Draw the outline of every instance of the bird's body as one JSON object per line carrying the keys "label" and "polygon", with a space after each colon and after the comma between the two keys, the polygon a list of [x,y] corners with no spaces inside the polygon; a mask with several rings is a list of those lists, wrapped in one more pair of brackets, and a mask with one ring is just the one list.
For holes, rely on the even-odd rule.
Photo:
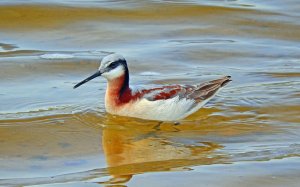
{"label": "bird's body", "polygon": [[105,104],[107,112],[118,115],[135,117],[147,119],[167,121],[182,119],[195,112],[199,109],[214,96],[217,91],[229,78],[225,77],[214,82],[208,82],[198,85],[193,86],[189,85],[173,85],[158,87],[147,89],[136,89],[128,87],[121,93],[120,90],[123,82],[109,82],[107,88],[105,98]]}
{"label": "bird's body", "polygon": [[221,88],[230,81],[230,76],[225,77],[197,85],[170,85],[145,89],[134,89],[129,86],[129,73],[126,61],[122,56],[114,54],[108,56],[103,59],[98,72],[85,80],[77,84],[74,88],[75,88],[97,76],[102,75],[108,80],[105,98],[105,106],[108,113],[124,116],[136,117],[139,118],[152,120],[171,121],[182,119],[197,111],[213,97],[217,92]]}

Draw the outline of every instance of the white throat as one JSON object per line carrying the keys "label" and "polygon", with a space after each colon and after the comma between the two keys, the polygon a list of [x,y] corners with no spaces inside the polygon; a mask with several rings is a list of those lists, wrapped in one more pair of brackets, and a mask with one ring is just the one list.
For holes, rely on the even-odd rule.
{"label": "white throat", "polygon": [[108,80],[113,80],[122,76],[123,74],[124,76],[125,71],[123,67],[124,66],[118,66],[118,67],[107,72],[105,72],[101,75],[104,77]]}

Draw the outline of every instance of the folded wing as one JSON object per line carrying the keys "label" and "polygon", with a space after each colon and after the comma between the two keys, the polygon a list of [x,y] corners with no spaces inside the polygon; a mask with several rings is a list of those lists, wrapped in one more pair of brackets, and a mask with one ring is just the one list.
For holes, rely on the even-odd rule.
{"label": "folded wing", "polygon": [[222,78],[202,83],[203,84],[197,85],[176,85],[166,86],[150,89],[139,90],[137,93],[140,97],[144,98],[150,101],[163,100],[170,99],[178,96],[180,100],[184,98],[194,100],[196,103],[201,102],[208,99],[214,95],[220,88],[224,86],[229,82],[231,81],[229,76],[227,76]]}

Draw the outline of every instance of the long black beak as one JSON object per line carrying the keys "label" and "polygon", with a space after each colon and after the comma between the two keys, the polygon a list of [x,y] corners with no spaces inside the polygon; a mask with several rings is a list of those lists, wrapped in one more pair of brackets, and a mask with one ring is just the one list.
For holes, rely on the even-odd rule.
{"label": "long black beak", "polygon": [[73,87],[74,89],[91,80],[99,76],[101,76],[102,73],[99,71],[98,71],[92,75],[84,80],[78,83]]}

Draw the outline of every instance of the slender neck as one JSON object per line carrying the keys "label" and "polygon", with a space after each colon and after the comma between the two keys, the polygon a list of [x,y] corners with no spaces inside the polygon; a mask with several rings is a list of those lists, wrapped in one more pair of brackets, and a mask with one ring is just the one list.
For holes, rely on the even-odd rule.
{"label": "slender neck", "polygon": [[129,74],[128,69],[126,66],[124,73],[124,74],[117,78],[108,81],[108,92],[109,96],[113,97],[114,99],[121,100],[123,95],[127,95],[129,90]]}
{"label": "slender neck", "polygon": [[129,91],[129,72],[127,67],[125,67],[123,82],[122,86],[120,90],[119,94],[120,98],[128,89]]}

